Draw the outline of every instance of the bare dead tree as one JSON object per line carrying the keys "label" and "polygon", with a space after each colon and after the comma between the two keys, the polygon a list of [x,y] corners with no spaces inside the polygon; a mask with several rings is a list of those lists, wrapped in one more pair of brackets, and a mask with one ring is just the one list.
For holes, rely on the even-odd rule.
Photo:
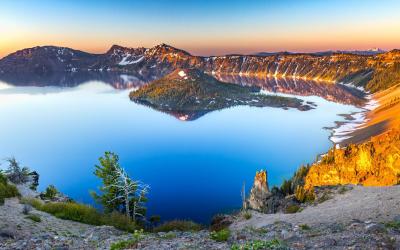
{"label": "bare dead tree", "polygon": [[241,193],[242,201],[242,209],[245,210],[247,209],[246,203],[246,199],[245,186],[245,182],[243,182]]}
{"label": "bare dead tree", "polygon": [[[148,193],[149,187],[148,185],[144,184],[139,181],[131,179],[125,170],[121,167],[117,167],[115,170],[116,177],[113,184],[109,185],[109,187],[114,187],[118,190],[117,194],[114,198],[109,201],[110,203],[116,200],[120,200],[125,206],[126,217],[131,217],[131,213],[134,220],[137,216],[144,217],[144,214],[139,211],[145,207],[141,205],[144,202],[145,196]],[[130,208],[131,201],[133,205],[133,209]]]}

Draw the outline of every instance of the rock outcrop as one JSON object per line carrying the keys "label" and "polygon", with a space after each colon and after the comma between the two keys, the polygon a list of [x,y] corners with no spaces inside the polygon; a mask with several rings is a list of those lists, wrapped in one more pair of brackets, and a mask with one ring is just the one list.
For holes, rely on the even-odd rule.
{"label": "rock outcrop", "polygon": [[267,170],[262,170],[257,172],[255,177],[253,186],[251,190],[250,195],[245,204],[245,208],[254,210],[265,213],[275,213],[279,211],[284,211],[285,207],[292,202],[291,198],[286,199],[284,195],[280,191],[278,188],[274,188],[270,191],[268,186],[267,175]]}
{"label": "rock outcrop", "polygon": [[250,193],[250,196],[248,200],[248,208],[250,208],[259,211],[264,211],[267,206],[267,201],[272,195],[272,194],[269,190],[268,184],[267,181],[267,171],[262,170],[258,172],[257,172],[254,179],[254,183]]}
{"label": "rock outcrop", "polygon": [[368,141],[357,145],[352,144],[340,149],[333,148],[317,163],[311,166],[305,179],[305,189],[309,190],[315,186],[352,184],[368,186],[385,186],[396,185],[400,183],[400,129],[392,129],[385,133],[374,137]]}

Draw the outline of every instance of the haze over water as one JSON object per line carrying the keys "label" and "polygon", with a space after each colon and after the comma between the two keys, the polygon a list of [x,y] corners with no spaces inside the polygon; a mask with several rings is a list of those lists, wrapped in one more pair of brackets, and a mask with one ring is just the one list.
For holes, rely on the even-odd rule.
{"label": "haze over water", "polygon": [[0,127],[0,155],[2,159],[12,156],[40,174],[40,190],[52,184],[77,201],[94,204],[88,190],[96,190],[100,183],[93,174],[95,164],[104,151],[113,151],[120,156],[121,165],[126,168],[131,176],[150,185],[148,215],[159,214],[163,220],[178,218],[188,218],[207,223],[212,215],[240,207],[241,203],[240,192],[244,181],[248,192],[251,186],[255,172],[261,169],[267,169],[270,186],[280,184],[284,178],[289,178],[300,165],[313,162],[316,155],[324,152],[332,145],[328,138],[331,132],[322,128],[332,126],[334,122],[343,119],[336,114],[349,113],[358,109],[352,106],[327,101],[319,97],[298,97],[318,104],[316,109],[304,112],[293,109],[286,110],[275,108],[253,108],[242,106],[209,113],[196,120],[187,122],[181,121],[170,115],[131,102],[128,97],[129,89],[118,90],[103,81],[89,81],[74,87],[16,87],[0,82],[0,112],[3,117]]}

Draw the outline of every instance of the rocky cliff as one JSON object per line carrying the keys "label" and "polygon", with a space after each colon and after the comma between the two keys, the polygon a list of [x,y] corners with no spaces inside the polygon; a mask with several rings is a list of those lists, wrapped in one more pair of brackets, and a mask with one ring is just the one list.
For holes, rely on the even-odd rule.
{"label": "rocky cliff", "polygon": [[272,196],[272,194],[269,190],[268,184],[267,181],[267,172],[263,170],[262,170],[258,172],[257,172],[254,179],[254,183],[252,188],[250,194],[248,201],[248,207],[255,210],[261,211],[265,210],[265,208],[267,205],[267,199]]}
{"label": "rocky cliff", "polygon": [[355,184],[361,184],[367,186],[387,186],[400,184],[400,129],[393,128],[382,134],[371,138],[369,141],[355,145],[351,144],[343,148],[338,149],[334,148],[330,150],[327,154],[322,157],[321,161],[311,166],[305,179],[305,189],[309,190],[316,186],[332,185]]}

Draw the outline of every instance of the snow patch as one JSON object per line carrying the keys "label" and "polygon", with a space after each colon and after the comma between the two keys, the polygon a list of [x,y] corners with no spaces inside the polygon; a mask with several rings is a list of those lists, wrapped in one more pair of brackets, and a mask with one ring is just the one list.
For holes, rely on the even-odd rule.
{"label": "snow patch", "polygon": [[122,59],[118,64],[123,66],[126,65],[135,64],[141,62],[144,58],[144,56],[142,56],[139,58],[135,60],[127,60],[132,57],[131,56],[130,54],[129,54],[122,58]]}
{"label": "snow patch", "polygon": [[351,114],[352,120],[349,121],[342,124],[336,128],[332,129],[332,134],[330,138],[331,141],[336,144],[339,144],[345,140],[351,138],[351,133],[360,128],[369,120],[366,117],[367,112],[375,109],[379,106],[379,102],[373,99],[372,100],[372,95],[368,95],[366,98],[369,100],[364,107],[363,107],[361,112],[359,112]]}
{"label": "snow patch", "polygon": [[[186,74],[182,69],[178,74],[178,75],[182,77],[186,77]],[[188,78],[184,78],[186,79]]]}

